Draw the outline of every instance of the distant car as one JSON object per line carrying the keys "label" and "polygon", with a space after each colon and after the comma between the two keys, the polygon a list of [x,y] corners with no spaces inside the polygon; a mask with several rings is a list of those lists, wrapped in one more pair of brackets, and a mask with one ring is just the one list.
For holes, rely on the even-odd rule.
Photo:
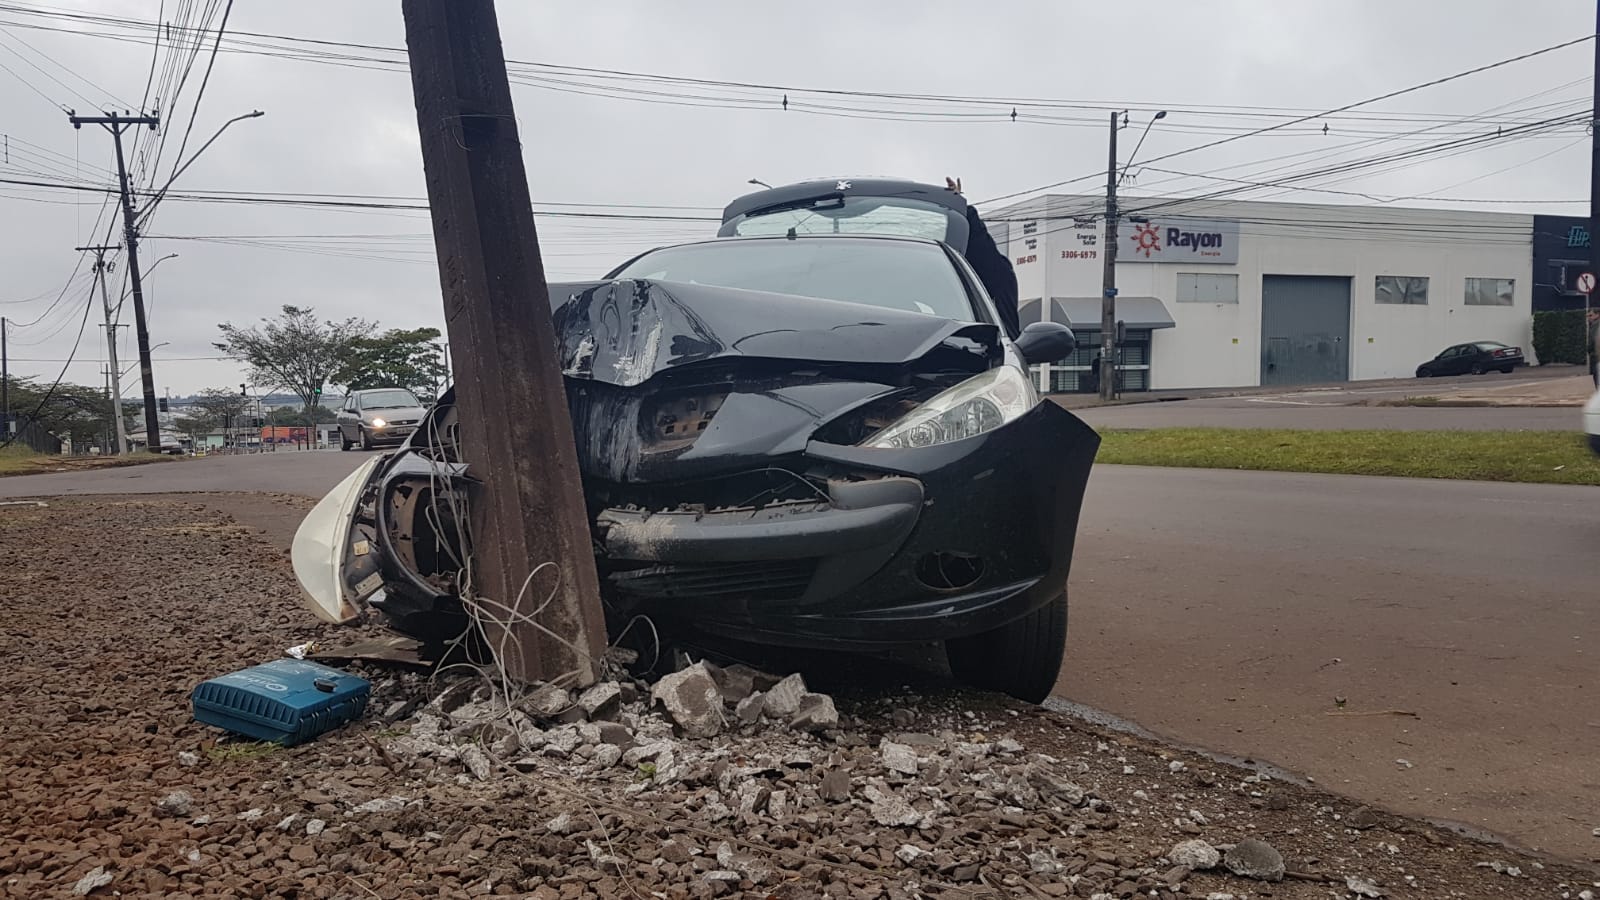
{"label": "distant car", "polygon": [[1415,370],[1418,378],[1467,374],[1480,375],[1490,371],[1498,371],[1509,374],[1516,367],[1525,364],[1525,359],[1520,348],[1493,341],[1479,341],[1455,345],[1446,349],[1433,359],[1422,364]]}
{"label": "distant car", "polygon": [[337,415],[342,451],[358,445],[365,451],[381,445],[398,445],[411,435],[425,414],[422,404],[411,391],[401,388],[386,388],[352,391],[345,399],[345,403]]}

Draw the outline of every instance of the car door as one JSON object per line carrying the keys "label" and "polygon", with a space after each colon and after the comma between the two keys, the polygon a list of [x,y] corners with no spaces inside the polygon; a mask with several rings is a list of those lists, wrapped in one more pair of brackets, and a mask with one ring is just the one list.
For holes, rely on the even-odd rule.
{"label": "car door", "polygon": [[354,442],[359,437],[357,425],[358,419],[356,412],[358,399],[352,394],[346,398],[345,402],[338,415],[338,424],[342,440]]}
{"label": "car door", "polygon": [[1462,374],[1466,367],[1463,346],[1457,345],[1446,349],[1441,355],[1435,367],[1435,373],[1439,375],[1455,375]]}

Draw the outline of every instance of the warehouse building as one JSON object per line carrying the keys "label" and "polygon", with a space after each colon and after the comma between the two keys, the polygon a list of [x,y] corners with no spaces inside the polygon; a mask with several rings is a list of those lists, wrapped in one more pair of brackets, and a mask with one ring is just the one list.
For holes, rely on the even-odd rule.
{"label": "warehouse building", "polygon": [[[1534,216],[1498,213],[1237,201],[1124,198],[1118,239],[1117,311],[1126,336],[1118,352],[1123,391],[1297,384],[1413,376],[1417,366],[1453,344],[1491,339],[1531,350]],[[1080,348],[1073,356],[1039,368],[1042,388],[1057,392],[1094,391],[1094,362],[1099,353],[1104,247],[1104,198],[1056,195],[983,212],[1001,248],[1008,248],[1018,278],[1022,323],[1052,318],[1074,327]]]}

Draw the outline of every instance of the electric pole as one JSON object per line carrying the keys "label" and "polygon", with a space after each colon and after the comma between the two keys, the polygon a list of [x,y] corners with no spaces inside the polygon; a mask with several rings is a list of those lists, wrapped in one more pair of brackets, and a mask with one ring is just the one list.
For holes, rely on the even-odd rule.
{"label": "electric pole", "polygon": [[1116,263],[1118,236],[1118,223],[1117,188],[1119,177],[1117,162],[1117,138],[1121,113],[1113,111],[1110,115],[1110,124],[1103,263],[1103,284],[1101,338],[1101,353],[1098,365],[1100,399],[1108,401],[1115,397],[1115,375],[1114,352],[1116,313]]}
{"label": "electric pole", "polygon": [[101,124],[113,136],[118,166],[119,181],[125,226],[124,243],[126,248],[135,314],[136,335],[139,354],[143,393],[147,452],[161,453],[160,425],[158,416],[146,312],[142,288],[142,278],[138,260],[136,219],[121,138],[125,129],[142,125],[155,129],[159,124],[159,116],[118,116],[115,112],[102,116],[82,117],[69,114],[69,120],[77,129],[86,124]]}
{"label": "electric pole", "polygon": [[105,253],[118,249],[114,246],[86,246],[74,248],[81,252],[94,252],[96,256],[95,269],[102,296],[108,348],[108,358],[110,370],[109,389],[112,401],[111,414],[115,422],[116,453],[125,455],[128,451],[128,445],[126,427],[121,407],[120,367],[118,362],[116,329],[121,326],[114,323],[114,311],[110,301],[107,287]]}
{"label": "electric pole", "polygon": [[[1600,278],[1600,3],[1597,3],[1594,55],[1593,67],[1596,80],[1593,89],[1593,105],[1590,125],[1591,145],[1591,179],[1589,236],[1590,260],[1589,271]],[[1596,324],[1590,321],[1592,292],[1585,292],[1585,312],[1583,326],[1586,362],[1593,373],[1595,364],[1595,354],[1600,351],[1600,335],[1596,329]]]}
{"label": "electric pole", "polygon": [[409,61],[450,346],[453,353],[462,460],[469,465],[473,593],[502,605],[487,628],[490,646],[502,648],[499,661],[507,676],[521,680],[594,682],[606,638],[590,529],[549,304],[548,292],[493,0],[402,0]]}
{"label": "electric pole", "polygon": [[0,317],[0,436],[7,437],[11,434],[11,410],[9,402],[9,377],[7,339],[7,331],[8,323],[6,317]]}

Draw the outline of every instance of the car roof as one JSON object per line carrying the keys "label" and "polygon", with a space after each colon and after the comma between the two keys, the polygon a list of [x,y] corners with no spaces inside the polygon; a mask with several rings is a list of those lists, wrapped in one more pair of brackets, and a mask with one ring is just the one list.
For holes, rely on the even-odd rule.
{"label": "car roof", "polygon": [[888,233],[822,233],[804,234],[798,233],[792,238],[782,235],[756,235],[716,236],[670,244],[666,244],[637,255],[633,259],[661,250],[700,245],[772,241],[811,241],[818,240],[841,241],[878,241],[920,244],[938,246],[943,242],[928,238]]}

